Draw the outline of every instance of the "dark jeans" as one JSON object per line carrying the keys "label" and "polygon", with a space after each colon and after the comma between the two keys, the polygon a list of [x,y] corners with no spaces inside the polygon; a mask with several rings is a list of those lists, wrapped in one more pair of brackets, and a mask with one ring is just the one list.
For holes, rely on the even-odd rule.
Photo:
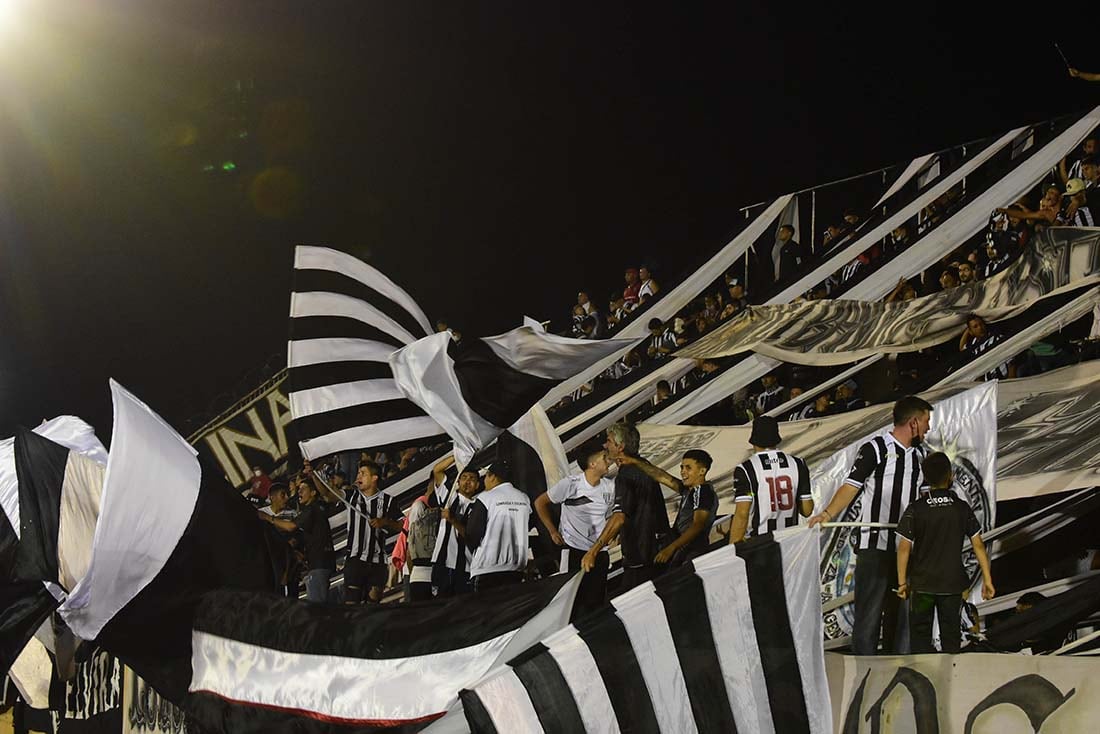
{"label": "dark jeans", "polygon": [[522,571],[504,571],[500,572],[482,574],[477,576],[471,577],[474,591],[478,592],[522,582],[524,575]]}
{"label": "dark jeans", "polygon": [[897,587],[896,552],[873,549],[860,550],[857,555],[854,584],[855,612],[852,647],[856,655],[876,655],[881,632],[883,653],[908,654],[909,640],[907,607],[899,603],[899,599],[894,591]]}
{"label": "dark jeans", "polygon": [[961,646],[961,594],[933,594],[914,592],[909,598],[910,632],[911,652],[915,654],[936,652],[933,645],[933,619],[938,617],[942,653],[958,653]]}
{"label": "dark jeans", "polygon": [[432,585],[436,587],[436,597],[446,597],[469,593],[472,589],[468,572],[450,569],[440,562],[433,566],[432,573]]}

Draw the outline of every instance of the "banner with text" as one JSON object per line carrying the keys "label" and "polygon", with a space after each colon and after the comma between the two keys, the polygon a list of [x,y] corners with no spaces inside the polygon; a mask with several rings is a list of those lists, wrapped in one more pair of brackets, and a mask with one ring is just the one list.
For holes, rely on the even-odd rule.
{"label": "banner with text", "polygon": [[977,654],[863,657],[826,653],[825,662],[836,731],[842,734],[875,734],[891,732],[958,732],[967,734],[1021,732],[1094,732],[1100,712],[1100,680],[1094,674],[1096,661],[1061,657],[994,654]]}
{"label": "banner with text", "polygon": [[258,466],[268,474],[274,474],[286,461],[291,444],[287,438],[287,427],[291,421],[289,402],[284,391],[286,372],[282,371],[231,410],[193,435],[189,439],[199,452],[212,457],[223,470],[230,483],[237,488],[242,488],[252,479],[252,468]]}

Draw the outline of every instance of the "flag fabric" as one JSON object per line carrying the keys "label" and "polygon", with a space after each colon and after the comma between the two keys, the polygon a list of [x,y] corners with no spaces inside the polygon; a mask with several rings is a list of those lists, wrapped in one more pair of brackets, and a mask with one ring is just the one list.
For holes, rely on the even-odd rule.
{"label": "flag fabric", "polygon": [[288,350],[288,394],[303,456],[312,459],[339,451],[412,444],[447,434],[455,441],[461,464],[519,419],[553,387],[596,362],[633,343],[637,339],[583,340],[555,336],[532,322],[496,337],[454,339],[450,332],[432,333],[430,322],[411,296],[379,271],[345,253],[323,247],[300,246],[296,249]]}
{"label": "flag fabric", "polygon": [[469,729],[476,734],[563,732],[832,732],[832,716],[825,670],[818,586],[819,547],[815,533],[801,528],[720,548],[612,600],[608,606],[541,640],[460,694]]}
{"label": "flag fabric", "polygon": [[197,610],[192,637],[193,673],[185,709],[205,731],[238,734],[284,732],[371,731],[384,729],[413,731],[440,717],[457,702],[458,692],[551,632],[567,625],[581,576],[562,576],[472,595],[396,607],[325,606],[243,592],[224,591],[207,594]]}
{"label": "flag fabric", "polygon": [[455,443],[456,456],[460,464],[518,420],[548,392],[562,381],[604,358],[634,343],[636,339],[585,340],[562,337],[547,332],[539,326],[524,325],[505,333],[491,337],[454,339],[444,333],[425,338],[394,353],[389,360],[399,389],[440,424]]}
{"label": "flag fabric", "polygon": [[444,430],[421,408],[406,399],[396,385],[387,360],[393,352],[433,333],[428,319],[413,299],[382,273],[350,255],[325,247],[297,246],[295,255],[288,349],[288,395],[303,457],[314,458],[344,450],[412,443],[444,434]]}
{"label": "flag fabric", "polygon": [[173,701],[184,697],[190,677],[191,627],[195,608],[203,592],[224,587],[270,592],[276,589],[266,534],[251,505],[228,486],[219,472],[201,464],[193,448],[156,414],[113,380],[110,384],[114,403],[114,429],[89,567],[58,610],[69,627],[80,639],[94,641],[130,666]]}
{"label": "flag fabric", "polygon": [[[87,568],[100,499],[106,453],[90,426],[75,417],[63,416],[44,423],[31,431],[21,429],[17,436],[0,441],[0,563],[0,670],[7,673],[35,632]],[[20,688],[37,687],[37,683],[24,679],[26,669],[12,674]]]}

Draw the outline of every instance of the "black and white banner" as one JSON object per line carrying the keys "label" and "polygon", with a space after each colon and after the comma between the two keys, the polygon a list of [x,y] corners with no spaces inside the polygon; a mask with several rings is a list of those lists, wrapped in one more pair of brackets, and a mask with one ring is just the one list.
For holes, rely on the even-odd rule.
{"label": "black and white banner", "polygon": [[917,351],[958,337],[968,314],[977,313],[990,322],[1005,319],[1022,312],[1035,301],[1077,287],[1100,281],[1100,230],[1053,227],[1035,236],[1021,257],[1005,271],[991,278],[908,301],[885,303],[877,301],[822,300],[754,307],[674,355],[681,358],[721,357],[750,351],[787,362],[816,365],[844,364],[880,353]]}
{"label": "black and white banner", "polygon": [[562,576],[478,594],[408,606],[325,606],[240,592],[209,593],[197,610],[192,637],[192,676],[186,709],[205,730],[242,734],[278,731],[317,732],[356,727],[354,731],[423,725],[441,717],[457,702],[458,692],[549,634],[568,625],[581,575],[570,578]]}
{"label": "black and white banner", "polygon": [[288,430],[291,421],[290,402],[286,395],[286,372],[281,372],[258,388],[247,398],[229,411],[190,436],[188,440],[200,453],[214,459],[233,487],[242,488],[252,480],[252,467],[259,466],[268,474],[276,473],[286,462],[290,446]]}
{"label": "black and white banner", "polygon": [[877,734],[881,732],[961,732],[965,734],[1031,732],[1095,732],[1100,710],[1094,660],[1059,657],[973,653],[957,655],[922,655],[863,657],[830,653],[825,656],[833,718],[840,734]]}
{"label": "black and white banner", "polygon": [[823,660],[821,619],[818,613],[818,546],[815,532],[795,530],[720,548],[613,599],[608,606],[545,638],[462,694],[463,709],[474,734],[565,732],[833,732]]}
{"label": "black and white banner", "polygon": [[131,669],[125,666],[123,676],[122,717],[123,721],[122,734],[187,734],[186,718],[183,711],[163,697]]}
{"label": "black and white banner", "polygon": [[461,465],[518,420],[553,387],[603,359],[635,343],[636,339],[581,340],[556,336],[535,325],[526,325],[493,337],[455,339],[451,332],[435,333],[414,299],[379,271],[349,255],[328,248],[299,246],[296,251],[288,352],[290,407],[303,456],[315,458],[343,450],[375,448],[428,440],[446,433],[454,440]]}

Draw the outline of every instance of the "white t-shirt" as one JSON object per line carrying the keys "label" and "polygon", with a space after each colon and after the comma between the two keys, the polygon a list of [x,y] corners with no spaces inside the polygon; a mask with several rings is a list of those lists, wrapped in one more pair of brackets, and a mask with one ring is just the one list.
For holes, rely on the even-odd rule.
{"label": "white t-shirt", "polygon": [[614,506],[614,482],[606,477],[600,479],[595,486],[590,485],[586,477],[582,473],[565,477],[547,490],[547,495],[553,503],[562,505],[559,527],[560,534],[567,545],[577,550],[586,551],[591,548],[602,532]]}

